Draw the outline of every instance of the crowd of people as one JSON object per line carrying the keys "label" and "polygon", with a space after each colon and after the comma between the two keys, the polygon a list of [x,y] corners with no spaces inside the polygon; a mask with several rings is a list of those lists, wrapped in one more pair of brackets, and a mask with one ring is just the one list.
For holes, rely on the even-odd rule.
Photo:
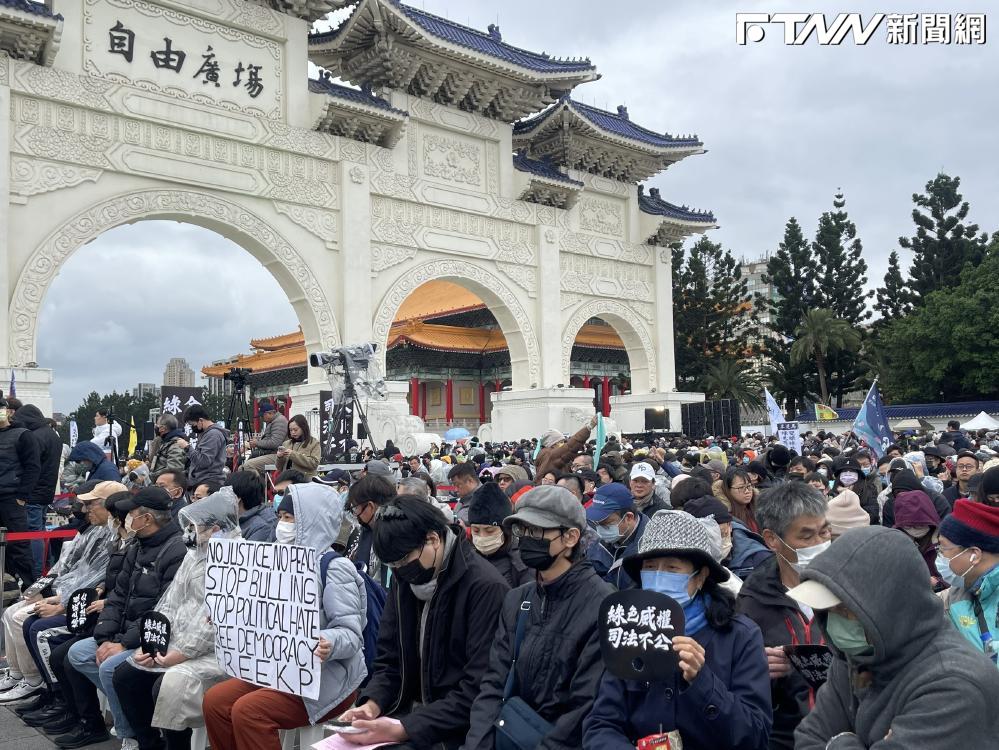
{"label": "crowd of people", "polygon": [[[118,738],[125,749],[191,748],[192,729],[204,726],[212,749],[278,749],[281,731],[336,720],[348,743],[418,749],[558,748],[722,750],[999,747],[999,715],[990,709],[999,689],[995,632],[999,629],[999,437],[993,433],[966,434],[955,423],[945,432],[903,436],[879,454],[847,435],[806,433],[800,454],[765,436],[609,438],[599,452],[593,443],[595,419],[570,436],[553,429],[536,439],[490,444],[473,438],[405,457],[391,444],[359,453],[357,470],[320,471],[321,450],[302,414],[288,418],[269,403],[261,411],[266,428],[236,460],[228,432],[199,405],[186,411],[184,425],[164,414],[146,454],[116,467],[105,451],[115,427],[97,414],[94,439],[65,450],[37,408],[0,401],[0,521],[11,530],[29,529],[27,509],[49,505],[59,484],[77,497],[71,524],[77,533],[44,579],[29,544],[10,543],[7,568],[22,594],[2,615],[7,670],[0,681],[0,702],[66,749]],[[214,627],[206,616],[204,571],[209,541],[215,537],[311,547],[321,555],[320,636],[313,652],[321,665],[318,697],[292,695],[231,677],[216,660]],[[684,630],[671,639],[676,676],[661,682],[621,678],[604,661],[598,605],[611,593],[635,589],[666,595],[683,610]],[[139,650],[139,619],[154,610],[173,622],[168,651],[153,657]],[[84,588],[96,591],[83,623],[67,621],[69,597]],[[808,648],[827,657],[818,677],[794,658]]]}

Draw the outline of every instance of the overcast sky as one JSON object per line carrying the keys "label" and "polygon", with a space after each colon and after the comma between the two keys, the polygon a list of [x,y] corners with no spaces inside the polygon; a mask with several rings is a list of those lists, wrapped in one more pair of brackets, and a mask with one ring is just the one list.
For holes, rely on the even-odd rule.
{"label": "overcast sky", "polygon": [[[999,196],[996,83],[999,38],[980,46],[888,46],[883,25],[867,46],[784,46],[780,27],[770,26],[765,41],[740,47],[735,40],[735,13],[789,11],[788,3],[625,0],[507,0],[501,6],[485,0],[416,0],[424,9],[479,28],[499,22],[505,42],[561,56],[590,56],[604,78],[577,88],[574,97],[609,110],[626,103],[633,121],[657,131],[698,134],[710,153],[687,159],[651,181],[668,201],[713,210],[722,227],[711,236],[748,260],[776,248],[788,217],[796,216],[810,238],[837,188],[842,189],[865,250],[872,286],[879,283],[899,234],[911,234],[911,196],[940,170],[959,177],[974,220],[991,232],[999,228],[995,207]],[[185,225],[148,222],[111,231],[70,257],[46,298],[40,322],[39,364],[55,369],[55,410],[70,411],[90,390],[130,389],[139,381],[160,383],[167,359],[183,355],[196,370],[213,359],[246,350],[248,339],[295,330],[293,310],[267,272],[243,250],[212,233]],[[979,11],[987,2],[958,7],[948,2],[845,3],[814,1],[807,10],[833,14],[865,8],[865,13]],[[101,300],[108,280],[142,279],[132,302],[109,313]],[[226,281],[200,290],[189,283],[191,278]]]}

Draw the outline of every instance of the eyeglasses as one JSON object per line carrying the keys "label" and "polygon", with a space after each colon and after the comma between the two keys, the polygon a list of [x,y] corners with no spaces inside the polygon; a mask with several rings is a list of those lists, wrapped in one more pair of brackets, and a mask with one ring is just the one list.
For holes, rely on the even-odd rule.
{"label": "eyeglasses", "polygon": [[977,468],[977,464],[972,464],[968,463],[962,464],[958,463],[956,466],[957,469],[962,470],[967,470],[972,471]]}
{"label": "eyeglasses", "polygon": [[735,492],[741,492],[753,489],[752,488],[752,485],[748,484],[743,484],[745,485],[733,486],[730,487],[730,491]]}
{"label": "eyeglasses", "polygon": [[367,501],[349,506],[350,511],[355,517],[359,517],[368,503]]}
{"label": "eyeglasses", "polygon": [[399,560],[387,564],[388,568],[395,570],[400,568],[407,564],[408,564],[410,556],[415,552],[417,553],[417,559],[425,547],[425,542],[418,550],[414,550]]}
{"label": "eyeglasses", "polygon": [[543,539],[546,532],[556,530],[564,534],[565,528],[552,529],[548,529],[532,526],[527,526],[518,524],[514,524],[511,530],[514,537],[519,538],[528,538],[538,540]]}

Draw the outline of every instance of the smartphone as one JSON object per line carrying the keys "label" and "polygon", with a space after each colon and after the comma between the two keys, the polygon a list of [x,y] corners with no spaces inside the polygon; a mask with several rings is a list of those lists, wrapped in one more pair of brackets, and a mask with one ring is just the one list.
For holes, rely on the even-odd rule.
{"label": "smartphone", "polygon": [[333,720],[326,724],[327,728],[336,733],[343,734],[359,734],[364,732],[365,730],[353,727],[350,722],[345,722],[337,720]]}

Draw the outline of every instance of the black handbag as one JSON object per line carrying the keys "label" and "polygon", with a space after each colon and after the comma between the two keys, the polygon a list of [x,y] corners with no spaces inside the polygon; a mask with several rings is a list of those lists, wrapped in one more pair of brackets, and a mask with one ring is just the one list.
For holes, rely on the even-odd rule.
{"label": "black handbag", "polygon": [[495,734],[494,750],[532,750],[540,745],[545,736],[553,730],[553,725],[545,720],[522,699],[514,695],[516,684],[515,670],[520,648],[522,643],[532,602],[525,600],[521,605],[517,621],[512,660],[505,687],[503,700],[499,716],[494,724]]}

